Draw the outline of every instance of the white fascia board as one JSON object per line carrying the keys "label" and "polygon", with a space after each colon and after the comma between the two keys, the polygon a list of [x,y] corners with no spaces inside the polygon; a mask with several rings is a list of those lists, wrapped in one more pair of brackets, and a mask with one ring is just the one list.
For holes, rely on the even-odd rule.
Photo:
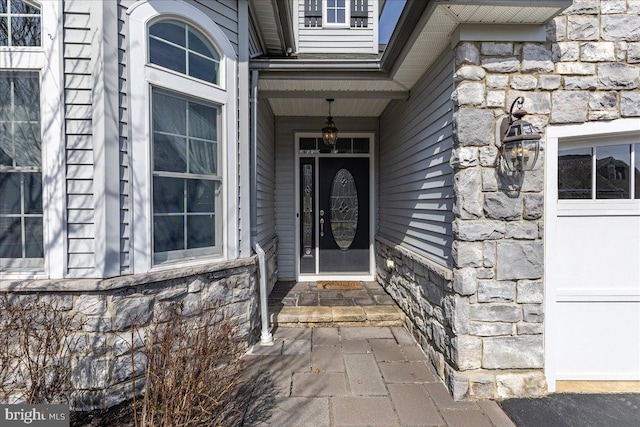
{"label": "white fascia board", "polygon": [[547,7],[558,7],[559,9],[563,9],[572,5],[573,1],[571,0],[538,0],[534,2],[527,0],[438,0],[435,2],[450,5],[462,5],[485,6],[517,6],[521,7],[526,6]]}
{"label": "white fascia board", "polygon": [[520,24],[460,24],[456,29],[451,38],[451,46],[454,47],[459,43],[465,41],[518,42],[546,42],[546,36],[545,28],[543,24],[528,24],[526,25]]}
{"label": "white fascia board", "polygon": [[275,59],[256,59],[251,61],[251,69],[268,72],[281,71],[316,71],[320,70],[324,72],[339,71],[380,71],[380,59],[374,59],[301,59],[293,58],[289,59],[283,58]]}

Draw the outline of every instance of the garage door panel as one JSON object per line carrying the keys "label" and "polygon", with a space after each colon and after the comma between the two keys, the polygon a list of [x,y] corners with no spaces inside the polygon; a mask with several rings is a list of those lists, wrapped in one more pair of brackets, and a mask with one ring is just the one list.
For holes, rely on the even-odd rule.
{"label": "garage door panel", "polygon": [[585,216],[583,217],[558,217],[557,238],[559,254],[561,258],[561,267],[558,272],[558,287],[564,290],[575,289],[604,289],[636,293],[640,294],[640,242],[636,236],[640,236],[640,216]]}
{"label": "garage door panel", "polygon": [[557,322],[554,323],[557,353],[556,380],[640,380],[640,302],[566,302],[557,304]]}

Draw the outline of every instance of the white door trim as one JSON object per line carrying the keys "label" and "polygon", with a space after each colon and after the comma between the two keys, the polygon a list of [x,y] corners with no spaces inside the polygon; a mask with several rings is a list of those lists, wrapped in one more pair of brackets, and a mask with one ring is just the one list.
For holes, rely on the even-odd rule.
{"label": "white door trim", "polygon": [[[316,159],[315,179],[318,183],[319,171],[317,166],[319,158],[333,158],[337,157],[344,158],[369,158],[369,212],[370,228],[369,233],[370,269],[369,274],[364,275],[360,274],[351,275],[346,273],[332,275],[310,274],[300,274],[300,221],[301,217],[300,206],[300,153],[299,144],[300,138],[321,138],[321,132],[301,132],[294,135],[294,144],[295,158],[294,163],[295,225],[294,246],[295,268],[295,278],[299,282],[325,280],[354,280],[373,281],[375,277],[375,245],[376,203],[375,196],[376,192],[375,183],[375,160],[374,156],[375,150],[375,132],[341,132],[340,136],[347,138],[369,138],[369,153],[345,154],[321,153],[305,154],[301,157],[312,157]],[[318,271],[318,240],[319,232],[317,223],[314,244],[316,252],[316,271]],[[318,203],[318,188],[316,184],[314,200]]]}

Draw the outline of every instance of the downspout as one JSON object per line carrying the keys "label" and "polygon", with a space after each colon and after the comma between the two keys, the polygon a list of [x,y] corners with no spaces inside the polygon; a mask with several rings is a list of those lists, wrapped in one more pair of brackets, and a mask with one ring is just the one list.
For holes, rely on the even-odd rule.
{"label": "downspout", "polygon": [[261,338],[260,343],[263,345],[274,345],[273,337],[270,331],[269,323],[266,264],[266,253],[257,241],[257,170],[258,163],[257,144],[258,77],[260,72],[253,70],[251,76],[251,116],[250,120],[251,140],[251,195],[250,212],[251,226],[250,230],[251,236],[251,244],[258,257],[259,275],[259,282],[261,321]]}

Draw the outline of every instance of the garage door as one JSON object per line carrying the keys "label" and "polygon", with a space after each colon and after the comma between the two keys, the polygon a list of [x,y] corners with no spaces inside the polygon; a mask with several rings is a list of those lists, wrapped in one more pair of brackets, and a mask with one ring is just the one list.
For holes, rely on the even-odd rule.
{"label": "garage door", "polygon": [[547,375],[551,383],[556,380],[640,380],[640,137],[636,135],[619,136],[604,133],[588,139],[557,139],[557,145],[549,143],[550,152],[557,153],[552,160],[549,155],[547,183],[554,186],[554,200],[550,200],[548,193],[547,262]]}

